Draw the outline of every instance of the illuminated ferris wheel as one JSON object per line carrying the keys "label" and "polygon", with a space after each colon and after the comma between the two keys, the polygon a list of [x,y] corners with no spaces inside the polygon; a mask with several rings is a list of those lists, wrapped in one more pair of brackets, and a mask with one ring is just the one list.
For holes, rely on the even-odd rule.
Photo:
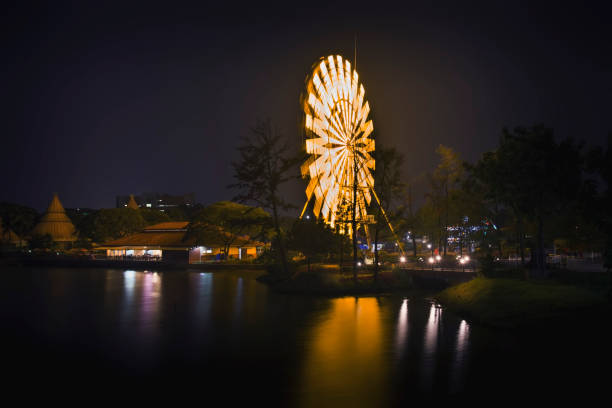
{"label": "illuminated ferris wheel", "polygon": [[375,161],[371,154],[375,148],[375,143],[372,137],[373,123],[369,118],[370,107],[365,98],[365,88],[359,81],[357,71],[351,68],[350,62],[339,55],[323,58],[314,66],[313,71],[307,79],[305,93],[301,96],[305,117],[306,152],[309,156],[301,168],[302,176],[310,179],[306,189],[307,200],[301,215],[303,215],[309,203],[314,199],[313,213],[332,227],[338,224],[342,233],[351,233],[351,224],[347,222],[347,209],[355,207],[355,218],[360,225],[368,221],[367,208],[372,199],[374,184],[372,172],[375,167]]}

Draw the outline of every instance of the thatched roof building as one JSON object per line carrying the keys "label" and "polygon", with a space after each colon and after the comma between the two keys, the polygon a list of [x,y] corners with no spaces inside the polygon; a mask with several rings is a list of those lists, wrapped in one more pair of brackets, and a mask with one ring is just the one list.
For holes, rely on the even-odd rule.
{"label": "thatched roof building", "polygon": [[19,236],[15,232],[10,229],[4,229],[3,225],[2,218],[0,218],[0,244],[5,244],[17,246],[22,246],[23,242]]}
{"label": "thatched roof building", "polygon": [[137,204],[133,195],[134,194],[130,194],[130,197],[127,206],[129,208],[138,210],[139,208],[138,204]]}
{"label": "thatched roof building", "polygon": [[52,237],[53,241],[61,243],[74,242],[76,239],[76,233],[75,228],[65,211],[56,193],[55,192],[52,200],[46,212],[32,231],[32,235],[44,235],[48,234]]}

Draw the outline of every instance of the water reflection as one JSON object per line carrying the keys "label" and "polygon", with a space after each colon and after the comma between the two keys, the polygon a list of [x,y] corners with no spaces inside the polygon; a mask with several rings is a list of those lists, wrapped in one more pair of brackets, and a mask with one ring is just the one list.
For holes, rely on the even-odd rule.
{"label": "water reflection", "polygon": [[380,306],[376,298],[341,298],[332,300],[329,307],[311,329],[307,339],[303,379],[301,383],[302,393],[300,402],[302,406],[316,406],[335,405],[339,402],[356,406],[385,406],[388,361],[385,354],[384,341],[387,335],[382,323]]}
{"label": "water reflection", "polygon": [[408,299],[403,299],[398,316],[397,320],[396,331],[396,353],[398,356],[398,362],[404,353],[406,346],[408,335],[409,320],[408,319]]}
{"label": "water reflection", "polygon": [[241,309],[242,311],[243,295],[243,278],[241,277],[237,279],[236,288],[236,292],[234,306],[234,319],[235,321],[240,319]]}
{"label": "water reflection", "polygon": [[[5,321],[11,321],[14,345],[22,345],[22,338],[40,339],[42,345],[51,339],[65,348],[59,359],[74,355],[73,367],[92,372],[103,367],[111,376],[123,373],[133,379],[152,372],[163,381],[180,377],[220,389],[227,384],[251,387],[257,391],[278,383],[280,405],[320,406],[378,406],[407,405],[422,393],[444,394],[462,392],[483,379],[473,375],[489,358],[477,360],[483,346],[491,343],[482,331],[422,298],[375,297],[330,299],[282,295],[272,292],[246,272],[165,271],[161,274],[128,270],[93,270],[88,274],[79,270],[45,272],[27,297],[20,291],[35,279],[19,270],[15,280],[19,285],[5,290]],[[93,358],[86,347],[93,343],[97,353]],[[37,328],[36,335],[30,335],[29,326]],[[55,296],[61,283],[61,296]]]}
{"label": "water reflection", "polygon": [[144,335],[149,335],[156,327],[159,320],[159,308],[161,297],[161,281],[157,273],[145,273],[140,276],[142,283],[142,292],[140,300],[140,313],[139,326]]}
{"label": "water reflection", "polygon": [[121,322],[125,325],[129,325],[133,318],[134,312],[133,300],[134,296],[134,291],[136,283],[137,272],[132,270],[127,270],[123,272],[123,305],[121,309],[122,314]]}
{"label": "water reflection", "polygon": [[433,386],[433,380],[436,362],[436,351],[438,343],[438,338],[440,327],[440,322],[442,313],[442,309],[432,303],[430,307],[428,320],[425,328],[423,352],[423,373],[421,377],[421,381],[422,387],[426,390],[430,390]]}
{"label": "water reflection", "polygon": [[451,380],[450,389],[451,393],[455,393],[461,390],[465,383],[464,379],[466,371],[467,365],[466,357],[468,348],[468,340],[470,327],[465,320],[461,320],[457,333],[457,338],[455,350],[455,355],[451,371]]}

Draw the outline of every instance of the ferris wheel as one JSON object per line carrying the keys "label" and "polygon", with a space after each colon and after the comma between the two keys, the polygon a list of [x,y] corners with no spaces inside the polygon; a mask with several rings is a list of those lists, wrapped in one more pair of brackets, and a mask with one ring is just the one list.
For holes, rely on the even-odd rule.
{"label": "ferris wheel", "polygon": [[314,65],[313,70],[307,79],[305,92],[301,95],[304,112],[305,147],[308,157],[301,167],[302,177],[310,179],[306,189],[307,200],[301,213],[302,217],[309,203],[314,199],[313,213],[333,228],[338,223],[342,233],[350,233],[352,226],[347,222],[346,209],[354,205],[355,217],[359,224],[368,223],[367,208],[374,194],[374,179],[372,172],[375,168],[375,161],[371,154],[375,149],[375,143],[372,137],[373,123],[368,117],[370,113],[370,106],[366,99],[364,86],[360,83],[357,71],[351,67],[351,63],[338,55],[330,55]]}

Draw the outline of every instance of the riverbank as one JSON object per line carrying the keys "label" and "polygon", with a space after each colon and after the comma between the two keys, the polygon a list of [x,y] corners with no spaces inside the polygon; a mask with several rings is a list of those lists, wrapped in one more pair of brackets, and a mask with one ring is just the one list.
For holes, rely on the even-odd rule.
{"label": "riverbank", "polygon": [[550,281],[525,281],[516,279],[490,278],[479,278],[443,290],[434,297],[442,306],[471,321],[487,326],[501,328],[513,328],[566,319],[580,318],[592,313],[610,315],[610,305],[603,296],[598,293],[574,286]]}
{"label": "riverbank", "polygon": [[56,256],[23,256],[5,257],[0,260],[0,265],[14,266],[19,267],[28,267],[33,266],[37,267],[70,268],[100,268],[119,269],[142,270],[163,270],[192,269],[209,271],[214,270],[264,270],[264,265],[250,262],[217,262],[195,263],[191,264],[165,261],[138,260],[116,259],[94,259],[87,257],[64,256],[60,255]]}
{"label": "riverbank", "polygon": [[409,292],[416,290],[422,290],[436,292],[451,285],[467,281],[474,278],[475,272],[418,270],[407,268],[384,268],[380,270],[376,279],[373,270],[364,268],[360,269],[355,280],[351,270],[346,269],[341,271],[337,265],[313,265],[310,272],[303,266],[299,266],[292,278],[282,277],[271,274],[265,274],[259,277],[258,281],[267,285],[277,292],[287,294],[331,296],[335,297],[361,295],[375,295],[388,293]]}

